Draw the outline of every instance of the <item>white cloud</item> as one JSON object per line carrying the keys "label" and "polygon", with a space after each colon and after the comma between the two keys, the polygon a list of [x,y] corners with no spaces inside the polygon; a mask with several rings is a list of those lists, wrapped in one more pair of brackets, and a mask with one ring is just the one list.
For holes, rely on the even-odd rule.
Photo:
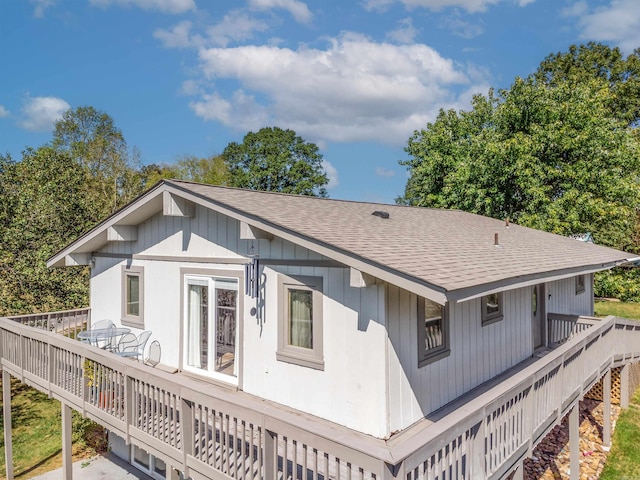
{"label": "white cloud", "polygon": [[29,0],[35,5],[34,9],[33,16],[37,18],[44,18],[45,10],[55,4],[55,0]]}
{"label": "white cloud", "polygon": [[26,130],[35,131],[44,131],[51,130],[55,122],[61,118],[64,112],[70,108],[69,104],[61,98],[53,97],[28,97],[25,102],[22,108],[22,118],[18,124]]}
{"label": "white cloud", "polygon": [[156,10],[167,13],[174,14],[184,13],[191,10],[196,10],[196,5],[194,0],[90,0],[90,4],[95,6],[106,7],[113,5],[126,6],[136,6],[145,10]]}
{"label": "white cloud", "polygon": [[156,29],[153,33],[154,38],[159,40],[168,48],[185,48],[192,45],[192,41],[190,37],[190,32],[192,24],[190,21],[182,21],[174,25],[170,30],[160,29]]}
{"label": "white cloud", "polygon": [[0,118],[8,117],[10,114],[10,113],[4,106],[0,105]]}
{"label": "white cloud", "polygon": [[251,17],[241,10],[235,10],[225,15],[222,21],[214,26],[208,28],[207,31],[209,38],[215,45],[226,47],[230,41],[241,41],[251,39],[254,33],[268,30],[268,25],[263,21]]}
{"label": "white cloud", "polygon": [[312,18],[312,14],[311,12],[305,3],[297,0],[249,0],[250,7],[260,10],[268,10],[276,8],[287,10],[294,18],[298,23],[306,23],[310,22]]}
{"label": "white cloud", "polygon": [[393,3],[399,2],[405,5],[405,7],[410,9],[419,7],[437,11],[451,7],[457,7],[462,8],[470,12],[481,12],[486,10],[488,6],[494,5],[503,1],[509,1],[518,4],[521,8],[533,2],[536,0],[363,0],[363,7],[367,10],[385,11]]}
{"label": "white cloud", "polygon": [[598,8],[590,13],[577,9],[580,16],[579,24],[582,30],[581,38],[590,40],[610,42],[617,44],[623,51],[630,53],[640,45],[640,3],[636,0],[612,0],[608,6]]}
{"label": "white cloud", "polygon": [[453,15],[446,17],[441,20],[441,26],[450,30],[453,34],[462,38],[469,39],[475,38],[483,33],[484,29],[482,25],[471,23],[460,18],[460,14],[456,11]]}
{"label": "white cloud", "polygon": [[328,178],[328,182],[326,188],[328,189],[332,189],[338,186],[339,184],[338,172],[336,168],[328,161],[323,159],[322,166]]}
{"label": "white cloud", "polygon": [[399,25],[398,28],[387,33],[386,37],[398,43],[408,44],[413,42],[419,31],[413,26],[412,18],[408,17],[399,21]]}
{"label": "white cloud", "polygon": [[232,95],[226,95],[219,90],[201,95],[189,105],[199,117],[240,129],[259,128],[267,124],[276,124],[291,128],[302,135],[322,140],[345,141],[371,140],[402,144],[414,129],[423,127],[426,122],[434,119],[440,107],[459,108],[458,98],[451,91],[454,86],[466,85],[473,90],[469,76],[453,63],[426,45],[396,45],[374,42],[360,35],[346,33],[330,41],[326,50],[301,47],[295,50],[273,46],[244,46],[233,48],[200,48],[199,53],[203,75],[209,81],[234,80],[240,85]]}
{"label": "white cloud", "polygon": [[584,1],[578,1],[572,5],[561,10],[561,16],[572,17],[574,16],[579,17],[585,15],[588,11],[588,4]]}
{"label": "white cloud", "polygon": [[376,167],[375,169],[375,173],[377,176],[386,177],[390,177],[395,176],[396,172],[390,169],[388,169],[381,167]]}

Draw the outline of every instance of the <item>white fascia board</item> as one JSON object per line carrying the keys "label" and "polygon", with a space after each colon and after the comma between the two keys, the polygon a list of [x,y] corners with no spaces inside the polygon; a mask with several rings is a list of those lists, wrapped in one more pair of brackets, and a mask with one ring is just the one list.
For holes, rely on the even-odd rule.
{"label": "white fascia board", "polygon": [[[116,225],[120,222],[127,224],[132,223],[123,220],[138,210],[142,209],[148,204],[159,197],[166,188],[166,184],[160,184],[145,193],[131,203],[103,221],[99,224],[52,256],[47,262],[47,268],[61,267],[65,267],[65,257],[73,253],[86,253],[84,249],[93,242],[102,247],[107,241],[107,231],[109,227]],[[162,211],[162,205],[152,208],[148,213],[158,211]]]}
{"label": "white fascia board", "polygon": [[426,282],[421,282],[407,275],[384,268],[378,264],[371,263],[361,258],[337,249],[321,242],[315,241],[296,232],[273,225],[261,219],[209,198],[204,198],[187,190],[183,190],[174,185],[167,185],[167,190],[174,194],[185,198],[195,203],[218,212],[271,234],[337,261],[374,277],[441,304],[447,301],[445,290],[434,285],[430,285]]}
{"label": "white fascia board", "polygon": [[491,294],[555,281],[573,277],[577,275],[590,274],[610,269],[621,264],[637,261],[637,259],[629,259],[627,260],[610,264],[595,266],[587,266],[583,268],[576,268],[555,273],[551,272],[547,275],[541,274],[534,277],[528,276],[524,279],[520,280],[516,279],[512,281],[506,280],[498,285],[494,283],[487,285],[463,289],[449,292],[448,295],[449,300],[459,303],[482,297]]}

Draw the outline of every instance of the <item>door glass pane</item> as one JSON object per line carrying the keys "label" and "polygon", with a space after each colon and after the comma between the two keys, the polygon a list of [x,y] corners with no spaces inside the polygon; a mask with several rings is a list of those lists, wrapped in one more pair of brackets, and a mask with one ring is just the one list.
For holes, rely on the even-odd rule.
{"label": "door glass pane", "polygon": [[304,290],[288,289],[289,317],[289,344],[294,346],[313,349],[313,337],[312,298],[313,292],[309,290]]}
{"label": "door glass pane", "polygon": [[237,286],[234,282],[216,281],[216,287],[215,291],[216,303],[216,361],[215,370],[229,375],[234,375],[236,327],[237,299]]}
{"label": "door glass pane", "polygon": [[208,332],[209,328],[208,323],[208,287],[204,285],[188,284],[187,295],[187,357],[186,362],[188,366],[204,369],[208,369]]}

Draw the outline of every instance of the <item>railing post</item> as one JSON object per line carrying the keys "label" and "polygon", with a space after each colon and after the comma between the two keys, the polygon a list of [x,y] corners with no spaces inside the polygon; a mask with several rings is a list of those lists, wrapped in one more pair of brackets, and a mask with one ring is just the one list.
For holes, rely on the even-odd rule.
{"label": "railing post", "polygon": [[620,372],[620,408],[629,408],[630,386],[630,364],[625,364],[622,368]]}
{"label": "railing post", "polygon": [[12,445],[12,434],[11,389],[11,377],[9,373],[3,370],[2,375],[3,393],[2,391],[3,403],[4,440],[5,454],[6,476],[7,480],[14,480]]}
{"label": "railing post", "polygon": [[383,462],[383,469],[382,480],[406,480],[406,474],[404,461],[402,461],[396,465],[392,465],[386,462]]}
{"label": "railing post", "polygon": [[72,412],[71,408],[63,402],[61,403],[62,413],[62,444],[63,476],[64,480],[72,480],[73,477],[72,472]]}
{"label": "railing post", "polygon": [[611,443],[611,369],[608,369],[603,379],[603,446],[610,447]]}
{"label": "railing post", "polygon": [[580,466],[579,461],[580,457],[579,446],[579,403],[578,401],[569,414],[569,429],[570,451],[570,480],[580,480]]}
{"label": "railing post", "polygon": [[472,428],[471,431],[472,437],[470,457],[470,478],[474,479],[477,478],[486,478],[486,450],[485,427],[485,415],[483,414],[481,422]]}
{"label": "railing post", "polygon": [[183,464],[183,470],[185,478],[189,478],[188,456],[194,456],[194,434],[193,411],[193,406],[191,402],[181,397],[181,405],[180,418],[182,434]]}
{"label": "railing post", "polygon": [[[277,440],[277,436],[275,433],[265,429],[264,432],[264,458],[264,480],[276,480],[278,477],[278,461]],[[285,466],[286,466],[287,459],[283,459]]]}

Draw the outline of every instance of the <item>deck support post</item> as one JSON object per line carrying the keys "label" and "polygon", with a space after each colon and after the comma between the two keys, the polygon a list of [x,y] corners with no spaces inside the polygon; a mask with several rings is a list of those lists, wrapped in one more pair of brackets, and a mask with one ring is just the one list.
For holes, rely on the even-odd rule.
{"label": "deck support post", "polygon": [[6,476],[7,480],[14,480],[12,447],[12,426],[11,403],[11,376],[6,370],[2,370],[2,380],[3,390],[2,394],[3,400],[3,411],[4,433],[5,460],[6,470]]}
{"label": "deck support post", "polygon": [[603,379],[603,446],[608,447],[611,445],[611,369],[608,369]]}
{"label": "deck support post", "polygon": [[629,404],[630,390],[629,392],[630,384],[629,386],[630,378],[630,364],[625,364],[620,371],[620,408],[628,408]]}
{"label": "deck support post", "polygon": [[570,452],[570,480],[580,480],[580,466],[579,461],[580,457],[579,446],[579,402],[574,406],[569,413],[569,430]]}
{"label": "deck support post", "polygon": [[63,480],[72,480],[73,476],[72,471],[72,408],[64,403],[61,403],[62,413],[62,450],[63,472]]}

